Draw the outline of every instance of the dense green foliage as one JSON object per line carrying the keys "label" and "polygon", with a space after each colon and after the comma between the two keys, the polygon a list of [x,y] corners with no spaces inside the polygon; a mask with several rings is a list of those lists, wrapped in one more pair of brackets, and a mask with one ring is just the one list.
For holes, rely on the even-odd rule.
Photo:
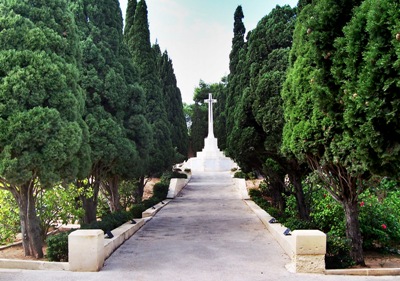
{"label": "dense green foliage", "polygon": [[[79,216],[83,222],[96,221],[98,195],[105,196],[112,212],[122,208],[119,193],[119,182],[134,182],[137,178],[161,172],[169,167],[180,153],[180,160],[186,156],[187,134],[180,92],[177,87],[171,60],[166,53],[158,55],[150,46],[146,2],[129,1],[127,21],[126,37],[123,36],[122,15],[118,0],[97,1],[89,0],[67,1],[61,0],[36,2],[5,0],[0,5],[0,188],[10,191],[19,204],[21,229],[24,239],[25,254],[41,257],[44,234],[53,220]],[[136,202],[139,196],[126,196],[132,203],[123,202],[125,207]],[[136,52],[132,46],[128,34],[135,36]],[[69,198],[62,187],[71,182]],[[85,209],[83,214],[70,209],[81,206]],[[56,200],[70,200],[65,204],[55,205]],[[8,196],[3,195],[1,200],[6,200]]]}
{"label": "dense green foliage", "polygon": [[[328,242],[326,261],[326,268],[336,268],[347,267],[354,264],[349,254],[350,246],[346,237],[344,214],[342,206],[329,195],[319,182],[317,184],[315,179],[308,177],[304,184],[307,194],[313,194],[310,197],[311,220],[306,222],[297,218],[296,198],[292,195],[286,198],[287,202],[287,207],[283,213],[275,208],[267,201],[264,198],[269,196],[266,184],[262,183],[259,190],[252,189],[250,192],[252,199],[280,222],[292,230],[299,229],[319,229],[327,234]],[[369,250],[378,250],[384,252],[397,251],[398,245],[400,238],[399,232],[400,224],[399,214],[400,208],[398,185],[395,181],[384,179],[360,196],[360,218],[361,230],[363,237],[363,248]]]}
{"label": "dense green foliage", "polygon": [[55,183],[64,179],[70,180],[83,175],[87,172],[90,149],[87,145],[87,129],[82,119],[84,104],[84,94],[77,83],[79,75],[78,67],[80,54],[75,22],[66,1],[61,0],[51,1],[37,1],[32,5],[26,1],[16,1],[8,0],[2,2],[0,6],[0,135],[0,172],[1,188],[11,191],[19,206],[20,212],[21,230],[24,236],[24,244],[25,254],[42,257],[42,240],[39,223],[35,209],[35,190],[50,187]]}
{"label": "dense green foliage", "polygon": [[297,20],[292,49],[290,55],[290,65],[283,91],[285,123],[283,134],[283,151],[296,155],[300,161],[307,161],[313,170],[317,172],[321,179],[325,181],[327,189],[334,198],[344,206],[346,221],[346,234],[351,243],[351,255],[357,264],[364,264],[362,248],[362,239],[358,217],[358,197],[363,189],[363,181],[368,179],[368,175],[365,170],[353,171],[352,166],[354,162],[347,157],[352,153],[343,143],[346,137],[347,129],[343,116],[342,94],[332,74],[332,56],[336,55],[335,39],[343,35],[343,27],[351,19],[353,10],[361,1],[346,0],[338,1],[325,1],[315,1],[310,5],[304,7]]}
{"label": "dense green foliage", "polygon": [[49,236],[46,240],[47,246],[48,244],[47,253],[47,258],[51,261],[64,262],[68,262],[68,238],[69,232],[62,232],[62,233],[55,235]]}
{"label": "dense green foliage", "polygon": [[9,191],[3,190],[0,189],[0,245],[8,244],[13,242],[15,238],[16,233],[20,232],[20,222],[18,210],[18,206],[12,195]]}
{"label": "dense green foliage", "polygon": [[356,9],[353,17],[344,29],[344,36],[336,40],[335,45],[338,53],[334,58],[334,75],[340,88],[340,97],[343,104],[343,121],[346,126],[346,131],[339,145],[346,154],[342,156],[349,164],[353,173],[362,173],[367,170],[371,173],[398,177],[400,173],[400,125],[399,114],[400,100],[399,96],[400,84],[399,80],[400,66],[400,4],[394,1],[374,1],[366,0]]}
{"label": "dense green foliage", "polygon": [[172,62],[166,50],[162,55],[157,44],[153,47],[156,51],[159,63],[159,70],[162,83],[163,93],[163,98],[166,106],[167,116],[169,124],[172,124],[171,129],[171,136],[172,144],[177,154],[176,162],[181,162],[186,158],[188,151],[188,143],[189,141],[185,117],[182,109],[183,107],[182,99],[180,90],[177,86],[177,81],[175,76]]}
{"label": "dense green foliage", "polygon": [[[145,107],[145,116],[151,127],[152,136],[149,150],[150,156],[148,165],[145,173],[150,175],[160,173],[169,167],[173,162],[175,154],[172,141],[171,129],[171,125],[168,121],[167,110],[167,105],[168,99],[165,98],[163,91],[158,62],[158,53],[151,47],[150,40],[150,36],[147,13],[147,6],[145,1],[141,0],[137,5],[135,11],[133,24],[130,29],[125,31],[125,40],[131,53],[134,64],[138,66],[139,80],[141,85],[145,93],[146,98]],[[129,9],[128,12],[134,12]],[[127,18],[132,16],[128,14]]]}

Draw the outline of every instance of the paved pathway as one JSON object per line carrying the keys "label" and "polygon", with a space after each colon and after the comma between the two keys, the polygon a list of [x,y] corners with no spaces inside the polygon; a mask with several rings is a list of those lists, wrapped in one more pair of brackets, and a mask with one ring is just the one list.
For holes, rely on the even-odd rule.
{"label": "paved pathway", "polygon": [[7,270],[0,270],[0,280],[27,280],[34,281],[50,280],[54,281],[75,280],[95,281],[99,280],[118,281],[130,280],[145,281],[181,280],[222,281],[247,280],[251,281],[262,280],[274,281],[309,280],[344,280],[349,281],[380,280],[398,280],[398,277],[365,277],[331,276],[289,273],[285,268],[285,264],[290,263],[289,259],[256,216],[239,197],[239,193],[234,186],[229,173],[199,173],[194,175],[190,183],[183,191],[180,196],[167,205],[150,221],[130,239],[124,244],[106,261],[105,266],[100,273],[85,273]]}

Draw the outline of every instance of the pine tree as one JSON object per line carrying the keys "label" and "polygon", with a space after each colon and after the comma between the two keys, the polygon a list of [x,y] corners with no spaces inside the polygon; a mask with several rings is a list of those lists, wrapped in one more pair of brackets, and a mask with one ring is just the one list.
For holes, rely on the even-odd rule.
{"label": "pine tree", "polygon": [[63,180],[67,181],[86,174],[88,165],[86,161],[90,156],[84,153],[91,151],[87,145],[87,130],[82,119],[84,99],[81,89],[77,83],[79,76],[76,59],[79,53],[75,21],[65,0],[44,1],[35,1],[34,5],[25,1],[7,1],[0,4],[0,136],[0,188],[10,190],[18,203],[25,256],[43,257],[42,244],[43,238],[35,208],[35,196],[39,189],[50,188]]}

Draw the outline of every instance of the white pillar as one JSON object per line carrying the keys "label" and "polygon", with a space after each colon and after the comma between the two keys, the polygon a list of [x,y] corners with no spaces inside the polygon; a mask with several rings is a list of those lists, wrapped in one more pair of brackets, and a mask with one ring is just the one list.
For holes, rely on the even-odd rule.
{"label": "white pillar", "polygon": [[101,230],[77,230],[68,235],[69,261],[70,271],[85,272],[94,272],[99,271],[103,267],[105,258],[104,253],[104,232]]}

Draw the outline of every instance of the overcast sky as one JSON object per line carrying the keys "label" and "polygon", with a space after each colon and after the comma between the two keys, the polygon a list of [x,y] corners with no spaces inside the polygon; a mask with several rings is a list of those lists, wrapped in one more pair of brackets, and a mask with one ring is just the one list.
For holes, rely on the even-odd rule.
{"label": "overcast sky", "polygon": [[[194,88],[198,86],[201,79],[207,83],[215,83],[220,81],[222,77],[229,74],[229,56],[233,34],[233,15],[238,5],[242,5],[244,16],[243,21],[247,31],[254,29],[261,18],[266,15],[277,5],[283,5],[287,4],[294,7],[298,0],[173,0],[147,0],[149,25],[152,44],[157,41],[162,50],[167,50],[169,55],[172,60],[179,87],[181,91],[183,102],[192,103]],[[122,12],[125,16],[127,0],[120,0]]]}

